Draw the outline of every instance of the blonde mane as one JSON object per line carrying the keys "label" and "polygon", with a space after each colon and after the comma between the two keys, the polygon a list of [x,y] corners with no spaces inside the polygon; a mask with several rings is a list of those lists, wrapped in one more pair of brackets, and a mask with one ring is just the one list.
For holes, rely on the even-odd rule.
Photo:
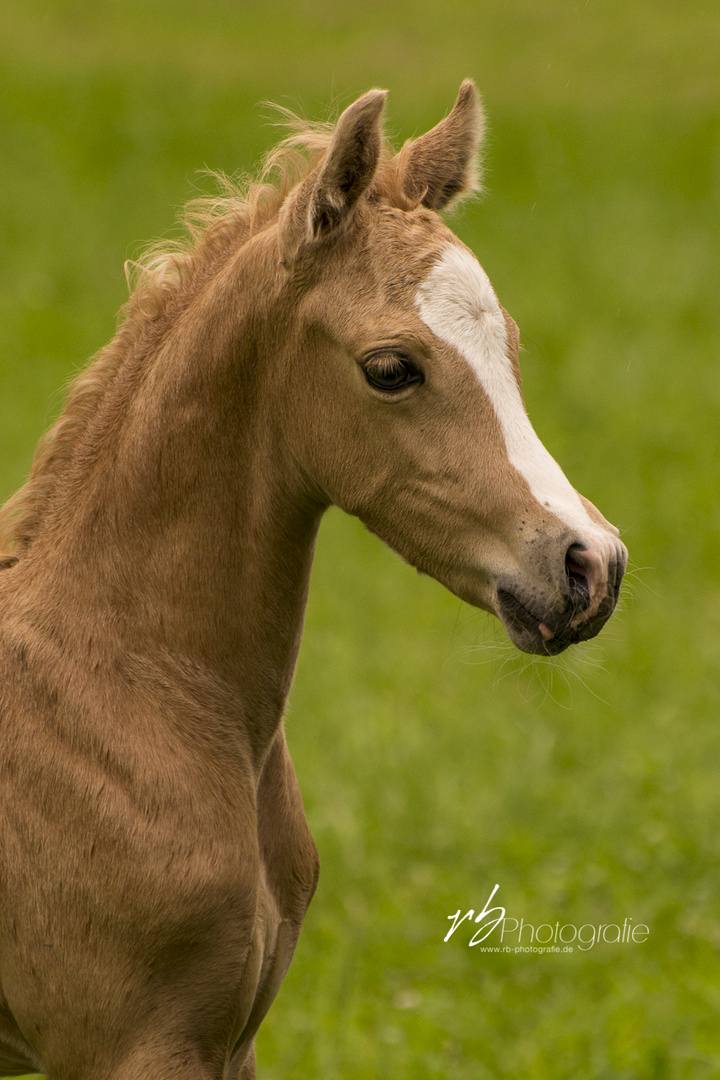
{"label": "blonde mane", "polygon": [[[237,180],[220,173],[209,173],[218,188],[216,195],[193,199],[186,204],[179,219],[186,236],[152,245],[139,259],[125,263],[130,297],[119,313],[117,333],[71,384],[64,411],[42,438],[36,450],[28,480],[0,509],[0,570],[13,565],[32,542],[41,521],[82,434],[129,354],[157,337],[198,288],[230,254],[274,222],[287,195],[322,163],[332,140],[334,125],[307,122],[285,109],[278,109],[290,134],[268,153],[257,176]],[[389,143],[385,142],[380,166],[373,187],[374,194],[405,210],[417,205],[418,200],[409,200],[402,190]]]}

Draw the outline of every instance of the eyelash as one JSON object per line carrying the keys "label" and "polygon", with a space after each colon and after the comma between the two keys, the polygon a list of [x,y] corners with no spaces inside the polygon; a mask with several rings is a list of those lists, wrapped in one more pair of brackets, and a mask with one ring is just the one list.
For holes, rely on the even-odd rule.
{"label": "eyelash", "polygon": [[363,366],[363,371],[366,381],[375,389],[388,394],[396,393],[412,385],[419,385],[424,381],[422,373],[408,358],[400,354],[389,352],[377,354],[369,358]]}

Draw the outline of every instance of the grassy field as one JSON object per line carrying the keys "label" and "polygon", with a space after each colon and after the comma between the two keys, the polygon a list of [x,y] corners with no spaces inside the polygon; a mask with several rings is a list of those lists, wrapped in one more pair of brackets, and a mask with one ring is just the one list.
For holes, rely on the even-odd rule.
{"label": "grassy field", "polygon": [[[249,170],[278,134],[263,123],[265,98],[326,117],[374,84],[391,90],[389,127],[399,140],[426,129],[448,110],[463,76],[475,76],[490,115],[486,196],[455,220],[456,231],[474,248],[524,335],[524,391],[537,431],[573,481],[623,532],[632,564],[622,609],[597,641],[551,663],[528,662],[506,643],[498,626],[400,563],[356,522],[331,510],[321,531],[304,642],[288,715],[288,736],[322,862],[321,879],[290,974],[258,1040],[259,1076],[303,1080],[495,1080],[702,1080],[720,1075],[719,633],[720,205],[720,9],[702,2],[470,0],[455,3],[298,0],[107,0],[94,6],[71,0],[0,0],[0,497],[23,481],[37,438],[61,405],[63,383],[113,333],[115,312],[125,297],[123,261],[172,228],[175,211],[196,188],[198,168]],[[508,916],[536,925],[646,925],[645,941],[601,942],[569,953],[489,953],[468,945],[467,922],[445,943],[449,914],[483,907],[495,884]]]}

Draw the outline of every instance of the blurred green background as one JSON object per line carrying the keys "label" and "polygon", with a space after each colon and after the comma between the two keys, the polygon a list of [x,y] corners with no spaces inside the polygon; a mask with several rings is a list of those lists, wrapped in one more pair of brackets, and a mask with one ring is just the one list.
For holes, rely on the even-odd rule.
{"label": "blurred green background", "polygon": [[[548,664],[515,654],[496,624],[414,573],[353,521],[331,510],[321,531],[303,646],[287,719],[288,736],[322,862],[321,881],[290,973],[258,1040],[259,1075],[267,1080],[549,1078],[700,1078],[720,1076],[718,630],[720,622],[718,527],[720,80],[720,7],[696,0],[387,2],[379,0],[97,0],[0,0],[0,497],[23,482],[39,435],[61,407],[65,381],[113,334],[115,313],[126,296],[122,265],[149,241],[172,233],[176,211],[198,188],[197,169],[249,170],[278,136],[260,102],[268,99],[326,119],[374,84],[390,89],[388,129],[398,141],[431,127],[450,108],[462,77],[476,78],[490,118],[485,196],[455,219],[456,232],[474,248],[524,335],[524,391],[536,429],[576,486],[621,528],[633,560],[622,609],[598,640]],[[536,924],[643,923],[650,928],[644,944],[607,944],[571,954],[489,954],[468,946],[467,923],[443,944],[454,911],[481,908],[496,883],[507,914]]]}

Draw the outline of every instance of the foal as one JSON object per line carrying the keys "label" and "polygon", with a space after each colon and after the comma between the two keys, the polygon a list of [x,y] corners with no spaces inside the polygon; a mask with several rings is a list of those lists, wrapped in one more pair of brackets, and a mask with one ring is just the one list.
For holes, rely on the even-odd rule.
{"label": "foal", "polygon": [[478,263],[436,215],[472,188],[483,119],[474,85],[466,81],[448,118],[393,157],[381,136],[382,91],[366,93],[342,115],[334,132],[304,131],[289,141],[307,148],[306,174],[294,172],[298,150],[287,146],[275,159],[281,182],[227,195],[195,225],[193,244],[147,262],[118,334],[75,385],[64,413],[37,452],[30,479],[4,511],[0,593],[0,1074],[44,1071],[53,1080],[243,1080],[255,1076],[253,1038],[285,975],[317,878],[318,864],[280,721],[298,652],[314,542],[321,515],[331,502],[356,515],[406,559],[464,599],[499,616],[512,640],[525,651],[552,654],[596,634],[614,609],[626,556],[616,530],[574,490],[537,438],[523,409],[518,368],[518,333]]}

